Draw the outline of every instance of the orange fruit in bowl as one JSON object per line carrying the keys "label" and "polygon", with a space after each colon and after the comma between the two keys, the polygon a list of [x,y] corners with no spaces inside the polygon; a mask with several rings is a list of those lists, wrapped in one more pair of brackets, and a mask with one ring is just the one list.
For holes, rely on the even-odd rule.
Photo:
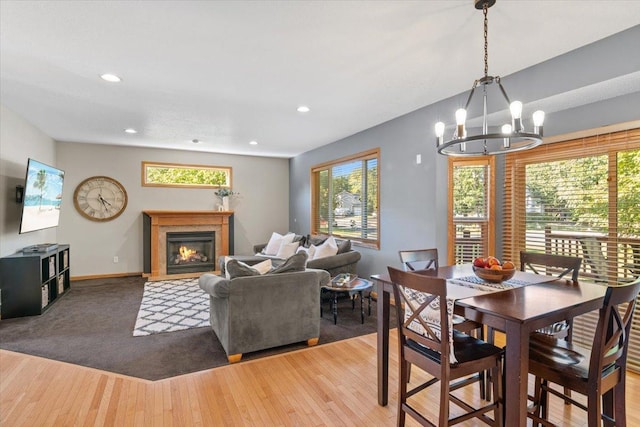
{"label": "orange fruit in bowl", "polygon": [[506,261],[502,264],[502,268],[506,270],[508,270],[515,269],[515,265],[510,261]]}
{"label": "orange fruit in bowl", "polygon": [[501,265],[495,264],[490,267],[491,270],[501,270],[504,268]]}
{"label": "orange fruit in bowl", "polygon": [[490,256],[486,258],[486,265],[490,267],[494,266],[495,265],[500,265],[500,261],[496,257]]}

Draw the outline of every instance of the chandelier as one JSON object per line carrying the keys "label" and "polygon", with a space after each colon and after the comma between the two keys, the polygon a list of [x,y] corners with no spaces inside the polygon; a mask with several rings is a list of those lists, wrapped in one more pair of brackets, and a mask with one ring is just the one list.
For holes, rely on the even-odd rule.
{"label": "chandelier", "polygon": [[[519,100],[511,102],[502,84],[499,76],[488,76],[488,9],[495,4],[495,0],[475,0],[475,8],[483,10],[484,20],[484,76],[474,82],[464,108],[458,109],[455,113],[456,125],[452,140],[444,141],[445,124],[441,122],[435,123],[435,129],[438,153],[451,156],[472,156],[501,154],[529,149],[541,144],[543,131],[544,112],[539,110],[533,113],[533,133],[526,132],[522,120],[522,104]],[[489,128],[487,106],[487,89],[494,84],[498,86],[499,90],[511,112],[511,122]],[[467,134],[465,123],[468,109],[478,85],[482,87],[483,102],[482,133],[473,135]]]}

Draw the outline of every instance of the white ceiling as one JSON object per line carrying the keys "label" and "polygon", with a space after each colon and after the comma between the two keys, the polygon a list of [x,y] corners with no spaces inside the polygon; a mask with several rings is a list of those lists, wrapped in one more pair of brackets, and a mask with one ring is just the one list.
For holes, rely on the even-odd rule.
{"label": "white ceiling", "polygon": [[[284,157],[290,157],[332,142],[469,89],[474,79],[483,76],[482,13],[473,7],[473,0],[421,1],[13,1],[0,0],[0,102],[56,140]],[[618,32],[640,23],[640,1],[500,0],[489,10],[489,74],[504,76]],[[106,83],[98,77],[104,73],[115,73],[124,80],[120,83]],[[302,103],[312,110],[304,115],[295,110]],[[122,130],[134,127],[140,132],[131,136]],[[256,139],[258,146],[247,144]]]}

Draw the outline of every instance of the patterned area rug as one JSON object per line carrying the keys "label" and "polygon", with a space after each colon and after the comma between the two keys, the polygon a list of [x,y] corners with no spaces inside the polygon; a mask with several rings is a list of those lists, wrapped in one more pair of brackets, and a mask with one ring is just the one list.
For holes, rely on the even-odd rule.
{"label": "patterned area rug", "polygon": [[198,278],[193,279],[178,279],[165,281],[149,282],[145,283],[144,292],[133,333],[133,336],[143,336],[165,332],[170,332],[200,327],[209,326],[209,297],[198,285]]}

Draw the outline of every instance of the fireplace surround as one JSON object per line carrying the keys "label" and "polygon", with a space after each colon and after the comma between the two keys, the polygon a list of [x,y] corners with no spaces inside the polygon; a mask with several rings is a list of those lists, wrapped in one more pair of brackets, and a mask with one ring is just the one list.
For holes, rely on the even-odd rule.
{"label": "fireplace surround", "polygon": [[172,269],[167,270],[167,233],[213,233],[214,237],[213,241],[214,253],[207,271],[214,271],[217,267],[217,259],[221,256],[233,254],[233,211],[143,211],[143,259],[144,269],[143,276],[153,280],[159,280],[176,278],[199,277],[203,271],[183,271]]}

